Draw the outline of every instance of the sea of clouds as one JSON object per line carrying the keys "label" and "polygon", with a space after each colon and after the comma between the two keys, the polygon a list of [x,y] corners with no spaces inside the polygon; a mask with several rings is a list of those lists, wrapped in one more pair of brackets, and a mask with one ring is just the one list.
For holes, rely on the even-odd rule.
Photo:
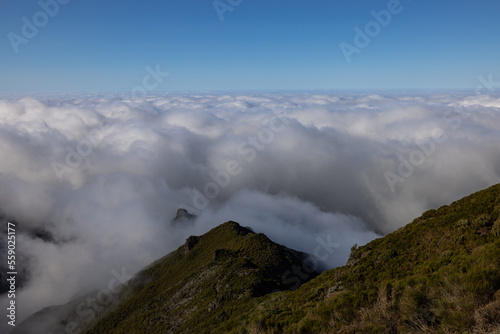
{"label": "sea of clouds", "polygon": [[[498,94],[407,92],[371,94],[342,92],[333,94],[280,93],[224,94],[209,93],[148,96],[139,101],[114,94],[7,97],[0,98],[0,213],[3,221],[17,221],[17,253],[25,272],[25,281],[17,295],[20,319],[46,306],[65,303],[75,294],[106,285],[112,276],[112,270],[133,273],[183,244],[188,235],[199,235],[228,220],[236,221],[288,247],[318,255],[322,266],[329,268],[345,264],[352,244],[363,244],[405,225],[430,208],[436,208],[498,182],[500,174],[500,99]],[[185,208],[198,217],[192,224],[171,224],[178,208]],[[5,306],[8,300],[4,293],[0,301]]]}

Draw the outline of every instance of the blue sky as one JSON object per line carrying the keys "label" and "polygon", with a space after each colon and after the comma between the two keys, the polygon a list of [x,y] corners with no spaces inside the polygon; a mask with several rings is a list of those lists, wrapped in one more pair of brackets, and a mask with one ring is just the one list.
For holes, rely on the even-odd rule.
{"label": "blue sky", "polygon": [[[222,22],[211,0],[167,0],[123,1],[72,0],[65,4],[59,4],[58,12],[53,17],[39,13],[42,9],[37,0],[2,0],[0,7],[0,91],[128,91],[141,84],[149,66],[171,74],[157,86],[157,90],[241,90],[350,89],[475,88],[480,75],[500,78],[500,2],[496,0],[471,1],[465,0],[400,0],[400,13],[392,14],[389,23],[374,33],[369,44],[351,55],[351,63],[347,62],[339,45],[343,42],[355,46],[355,27],[365,30],[365,25],[376,19],[369,13],[387,9],[391,1],[303,0],[242,0],[220,0],[233,8],[224,13]],[[23,16],[32,24],[35,16],[39,21],[38,32],[27,39],[23,34]],[[14,34],[26,40],[13,48]],[[49,4],[57,0],[41,0]]]}

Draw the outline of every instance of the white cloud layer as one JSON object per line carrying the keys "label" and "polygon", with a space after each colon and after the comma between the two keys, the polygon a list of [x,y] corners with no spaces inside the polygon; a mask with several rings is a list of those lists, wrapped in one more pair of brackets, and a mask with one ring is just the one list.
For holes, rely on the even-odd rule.
{"label": "white cloud layer", "polygon": [[[500,171],[500,99],[498,95],[450,94],[345,94],[283,94],[152,96],[140,102],[109,96],[43,97],[0,100],[0,211],[6,219],[15,219],[22,227],[18,234],[18,252],[31,260],[23,264],[29,269],[30,277],[18,294],[21,319],[44,306],[66,302],[73,294],[107,284],[113,269],[134,272],[182,244],[190,234],[201,234],[224,221],[233,220],[267,234],[272,240],[312,254],[323,241],[328,239],[339,245],[322,264],[330,267],[344,264],[353,243],[363,244],[408,223],[427,209],[437,207],[498,182]],[[195,224],[182,228],[169,224],[181,206],[199,214]],[[51,237],[41,238],[35,231],[44,230]]]}

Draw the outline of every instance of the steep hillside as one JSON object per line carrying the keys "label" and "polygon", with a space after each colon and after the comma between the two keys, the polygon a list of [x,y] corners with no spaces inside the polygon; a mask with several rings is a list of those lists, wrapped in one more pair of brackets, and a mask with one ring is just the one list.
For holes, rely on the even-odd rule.
{"label": "steep hillside", "polygon": [[234,222],[228,222],[213,229],[200,237],[193,236],[187,239],[186,243],[176,251],[155,262],[132,279],[128,287],[121,295],[122,304],[99,322],[89,333],[166,333],[173,332],[188,333],[212,331],[221,323],[225,324],[222,330],[237,327],[240,321],[252,307],[254,298],[270,293],[275,290],[285,290],[291,288],[282,278],[283,274],[292,267],[299,266],[308,274],[306,280],[314,277],[318,274],[303,263],[304,254],[274,243],[262,234],[256,234]]}
{"label": "steep hillside", "polygon": [[[500,329],[500,184],[435,210],[430,210],[403,228],[361,247],[353,247],[350,258],[346,266],[323,273],[294,291],[277,292],[258,297],[251,297],[265,293],[264,283],[259,294],[248,292],[246,286],[234,272],[227,271],[223,282],[211,282],[211,286],[202,287],[196,296],[181,304],[186,305],[180,318],[172,318],[170,309],[180,300],[169,300],[168,305],[152,291],[148,296],[145,289],[140,298],[143,304],[163,305],[151,309],[132,307],[133,303],[128,304],[131,310],[124,306],[102,321],[91,333],[104,333],[119,325],[115,332],[142,333],[178,332],[217,333],[413,333],[421,332],[440,333],[492,333]],[[222,298],[218,309],[211,310],[210,303],[221,299],[212,286],[226,286],[230,298]],[[168,290],[168,281],[162,283],[171,294],[184,294],[187,288],[180,284]],[[204,272],[194,274],[193,279],[198,280],[211,274]],[[155,270],[175,273],[175,269],[170,269],[157,265]],[[274,286],[279,286],[279,275],[275,275]],[[239,283],[234,285],[225,283],[232,280]],[[284,272],[285,266],[276,272]]]}
{"label": "steep hillside", "polygon": [[[401,229],[361,247],[353,246],[349,260],[346,265],[318,275],[304,264],[305,255],[274,243],[262,234],[257,234],[233,222],[227,222],[199,237],[191,236],[183,246],[146,268],[130,281],[126,290],[119,294],[113,307],[108,308],[86,333],[375,333],[500,333],[500,185],[496,185],[436,210],[430,210]],[[306,274],[299,289],[292,291],[286,275],[297,268]],[[64,311],[76,322],[75,311]],[[68,322],[68,318],[58,326],[63,326]]]}
{"label": "steep hillside", "polygon": [[246,329],[254,332],[297,333],[410,333],[424,332],[431,333],[500,333],[500,184],[437,209],[428,211],[408,225],[385,237],[373,241],[362,247],[353,247],[350,258],[346,266],[325,272],[294,292],[270,295],[249,314],[252,323]]}

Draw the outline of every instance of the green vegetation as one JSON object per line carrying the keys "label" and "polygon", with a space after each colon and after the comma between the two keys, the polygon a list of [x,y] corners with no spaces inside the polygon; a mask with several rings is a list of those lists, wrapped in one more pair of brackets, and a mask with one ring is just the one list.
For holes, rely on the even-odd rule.
{"label": "green vegetation", "polygon": [[[303,254],[292,251],[271,241],[264,234],[256,234],[234,222],[227,222],[199,237],[190,237],[182,247],[151,265],[136,276],[130,283],[130,287],[122,296],[123,302],[107,316],[102,319],[89,333],[165,333],[169,332],[184,333],[227,332],[243,323],[249,324],[245,316],[256,304],[259,297],[270,293],[275,290],[285,290],[289,288],[282,280],[283,273],[296,264],[302,266]],[[305,267],[310,272],[310,279],[318,275],[312,269]]]}
{"label": "green vegetation", "polygon": [[[265,322],[255,322],[262,333],[278,328],[278,332],[295,333],[411,333],[419,332],[442,333],[489,333],[500,329],[500,201],[500,184],[446,206],[425,212],[421,217],[395,232],[361,247],[353,247],[349,260],[346,266],[323,273],[292,294],[287,294],[279,300],[273,307],[274,313],[266,317]],[[251,316],[259,318],[259,312],[253,312]]]}
{"label": "green vegetation", "polygon": [[430,210],[403,228],[361,247],[353,247],[349,260],[345,266],[322,273],[294,291],[283,291],[288,288],[283,282],[282,275],[294,265],[302,265],[300,255],[272,242],[262,234],[257,234],[232,222],[225,223],[200,237],[190,237],[184,246],[151,265],[131,281],[131,289],[121,297],[123,301],[116,309],[101,319],[89,333],[419,333],[492,333],[500,329],[500,184],[435,210]]}

